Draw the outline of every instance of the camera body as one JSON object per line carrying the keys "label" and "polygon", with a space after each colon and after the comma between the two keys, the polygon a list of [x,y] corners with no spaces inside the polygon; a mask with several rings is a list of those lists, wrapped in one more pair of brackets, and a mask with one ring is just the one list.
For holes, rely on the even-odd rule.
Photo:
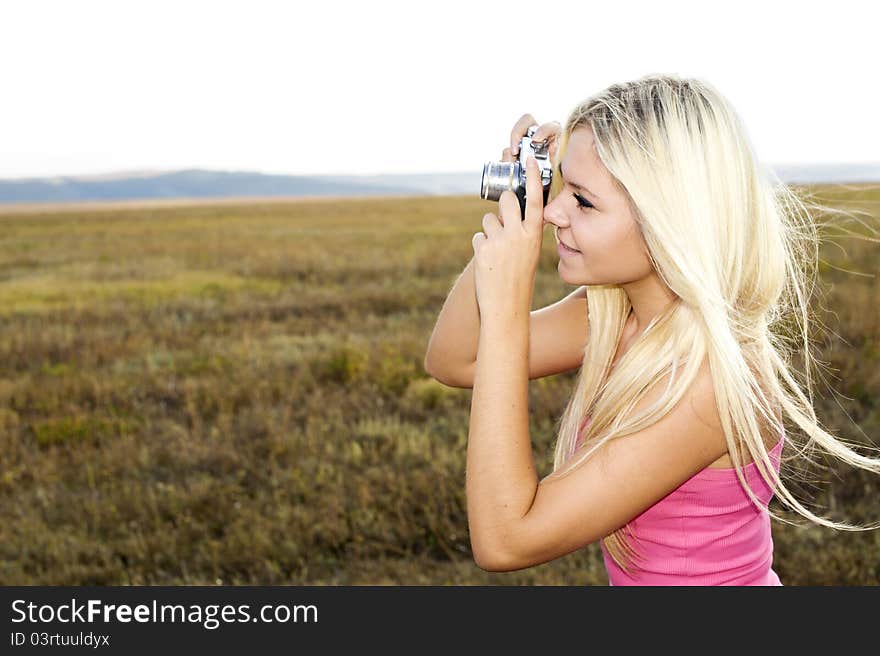
{"label": "camera body", "polygon": [[498,162],[490,161],[485,163],[483,169],[480,195],[482,199],[497,201],[503,192],[508,190],[514,192],[519,200],[523,221],[525,217],[526,193],[526,161],[529,156],[534,156],[538,164],[543,190],[542,205],[546,205],[552,178],[552,165],[547,142],[533,142],[531,138],[539,126],[530,126],[527,131],[526,135],[521,139],[518,160],[514,162]]}

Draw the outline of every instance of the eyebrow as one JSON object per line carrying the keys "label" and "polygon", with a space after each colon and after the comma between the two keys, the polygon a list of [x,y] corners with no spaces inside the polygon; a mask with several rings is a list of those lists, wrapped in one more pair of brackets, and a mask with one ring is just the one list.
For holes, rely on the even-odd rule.
{"label": "eyebrow", "polygon": [[[571,181],[569,181],[569,184],[574,187],[586,192],[587,193],[596,198],[601,198],[592,192],[584,186]],[[559,171],[561,176],[565,179],[562,168],[562,164],[560,161],[559,167]]]}

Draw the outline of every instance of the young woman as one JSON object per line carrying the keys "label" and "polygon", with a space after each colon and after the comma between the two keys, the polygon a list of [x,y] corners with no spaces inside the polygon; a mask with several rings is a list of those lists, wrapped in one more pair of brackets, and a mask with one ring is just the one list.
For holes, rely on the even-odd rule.
{"label": "young woman", "polygon": [[[835,529],[865,530],[814,515],[792,496],[779,478],[782,449],[794,449],[796,436],[785,432],[786,420],[808,436],[797,452],[819,447],[853,465],[880,473],[880,460],[866,457],[820,427],[811,404],[788,368],[790,351],[807,344],[808,257],[817,240],[814,224],[796,195],[761,169],[738,116],[723,96],[706,81],[652,75],[605,89],[576,106],[566,122],[541,124],[533,140],[549,139],[554,170],[549,202],[543,207],[540,177],[532,159],[527,170],[527,207],[523,218],[515,194],[506,191],[499,200],[499,215],[488,213],[473,238],[474,255],[443,307],[424,359],[427,372],[446,384],[473,388],[466,472],[467,510],[473,556],[483,570],[508,571],[548,562],[599,540],[611,585],[782,585],[772,566],[769,502],[773,495],[810,520]],[[532,457],[527,408],[528,380],[580,368],[580,375],[560,423],[552,474],[538,481]],[[580,287],[555,304],[529,312],[545,223],[555,226],[561,280]],[[537,122],[527,114],[516,123],[502,158],[512,162],[521,137]],[[789,346],[772,330],[793,313],[802,339]],[[805,349],[808,394],[810,353]]]}

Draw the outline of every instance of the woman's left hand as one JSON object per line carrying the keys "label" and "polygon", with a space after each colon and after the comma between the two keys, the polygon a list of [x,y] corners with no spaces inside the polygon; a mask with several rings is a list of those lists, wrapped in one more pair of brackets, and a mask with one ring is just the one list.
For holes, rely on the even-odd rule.
{"label": "woman's left hand", "polygon": [[541,251],[543,234],[543,189],[538,165],[534,157],[529,157],[526,168],[526,201],[525,220],[522,219],[518,197],[511,191],[504,191],[498,200],[501,220],[492,213],[485,214],[483,218],[484,231],[473,234],[472,243],[474,249],[476,293],[481,315],[518,311],[530,312],[535,276]]}

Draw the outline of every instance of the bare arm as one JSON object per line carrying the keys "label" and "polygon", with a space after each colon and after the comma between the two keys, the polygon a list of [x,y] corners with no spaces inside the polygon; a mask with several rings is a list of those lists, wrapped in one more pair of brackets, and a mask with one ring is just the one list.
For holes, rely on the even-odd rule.
{"label": "bare arm", "polygon": [[[472,260],[461,276],[444,304],[430,340],[425,361],[425,369],[432,377],[452,387],[473,388],[477,350],[480,336],[481,324],[474,288]],[[530,312],[529,321],[530,341],[528,378],[534,379],[576,369],[581,366],[589,332],[586,289],[582,286],[550,305]]]}
{"label": "bare arm", "polygon": [[478,304],[476,298],[473,264],[472,258],[459,276],[443,305],[430,338],[424,364],[426,371],[434,377],[452,386],[466,386],[467,378],[461,376],[475,364],[481,325]]}

